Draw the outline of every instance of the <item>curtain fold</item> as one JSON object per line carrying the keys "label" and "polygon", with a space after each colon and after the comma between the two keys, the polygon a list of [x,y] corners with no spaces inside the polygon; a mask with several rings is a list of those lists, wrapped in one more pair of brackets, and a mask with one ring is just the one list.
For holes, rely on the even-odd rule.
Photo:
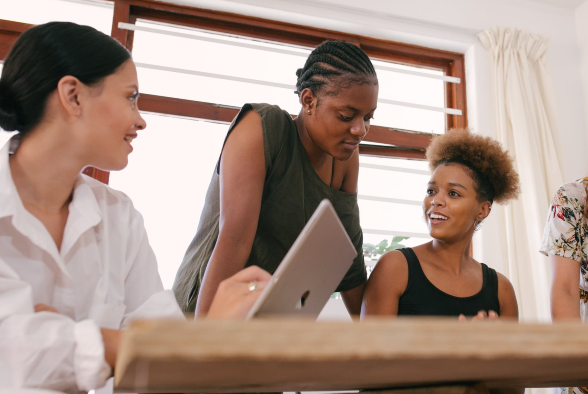
{"label": "curtain fold", "polygon": [[524,322],[550,321],[550,271],[547,259],[538,252],[544,225],[551,197],[563,182],[561,170],[555,144],[557,132],[555,100],[550,77],[544,62],[549,40],[545,37],[517,29],[497,27],[480,33],[478,37],[486,49],[491,53],[496,112],[497,138],[514,158],[517,171],[520,176],[522,193],[518,199],[503,207],[495,207],[501,230],[503,257],[508,276],[514,286],[519,306],[520,319]]}

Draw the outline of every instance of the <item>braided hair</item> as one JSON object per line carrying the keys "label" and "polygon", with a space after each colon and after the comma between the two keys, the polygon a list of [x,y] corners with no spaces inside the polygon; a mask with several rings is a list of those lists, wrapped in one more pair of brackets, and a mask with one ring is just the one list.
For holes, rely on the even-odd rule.
{"label": "braided hair", "polygon": [[324,42],[314,49],[307,59],[303,68],[298,69],[296,73],[297,77],[296,89],[295,94],[300,95],[304,89],[309,88],[316,95],[320,92],[328,85],[335,84],[335,89],[330,89],[323,92],[330,95],[337,94],[338,90],[343,87],[347,87],[354,83],[362,84],[366,83],[377,84],[377,77],[373,64],[365,52],[356,45],[340,40],[332,40]]}

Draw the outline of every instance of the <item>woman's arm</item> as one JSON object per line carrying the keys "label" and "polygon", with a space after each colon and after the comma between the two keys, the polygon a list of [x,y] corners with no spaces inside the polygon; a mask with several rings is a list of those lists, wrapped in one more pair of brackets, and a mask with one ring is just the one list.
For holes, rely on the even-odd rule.
{"label": "woman's arm", "polygon": [[359,286],[353,289],[346,291],[341,292],[342,298],[348,312],[352,318],[358,318],[361,312],[362,301],[363,299],[364,293],[366,286],[365,282]]}
{"label": "woman's arm", "polygon": [[398,303],[408,284],[408,265],[404,256],[400,251],[393,251],[385,254],[381,257],[371,274],[366,286],[361,309],[361,318],[371,315],[381,315],[394,316],[398,314]]}
{"label": "woman's arm", "polygon": [[[339,165],[342,169],[343,175],[340,190],[349,193],[357,193],[358,189],[359,159],[359,155],[357,150],[347,162],[337,162],[338,165],[335,169],[335,181],[338,177]],[[367,283],[363,283],[352,290],[341,292],[344,303],[349,314],[354,318],[358,317],[361,312],[362,302]]]}
{"label": "woman's arm", "polygon": [[220,205],[219,236],[213,252],[208,263],[200,290],[196,307],[196,315],[203,315],[207,313],[220,283],[224,280],[243,269],[250,254],[258,223],[261,206],[261,202],[266,173],[261,118],[256,111],[250,109],[236,125],[226,141],[220,161]]}
{"label": "woman's arm", "polygon": [[513,287],[511,283],[503,274],[497,273],[498,281],[498,295],[500,307],[500,319],[509,318],[518,320],[518,305],[515,292]]}
{"label": "woman's arm", "polygon": [[551,298],[552,320],[580,320],[580,315],[579,281],[580,277],[580,263],[574,260],[552,254],[548,255],[552,271]]}

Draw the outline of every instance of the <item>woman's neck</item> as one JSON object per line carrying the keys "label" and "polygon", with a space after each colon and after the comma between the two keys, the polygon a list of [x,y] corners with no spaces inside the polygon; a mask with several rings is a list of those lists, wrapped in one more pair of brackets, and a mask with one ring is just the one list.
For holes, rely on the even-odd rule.
{"label": "woman's neck", "polygon": [[319,171],[327,162],[331,164],[331,156],[317,145],[309,134],[307,129],[303,121],[304,117],[302,109],[300,113],[294,121],[297,127],[297,131],[300,139],[309,159],[315,170]]}
{"label": "woman's neck", "polygon": [[455,274],[459,274],[463,269],[464,265],[472,261],[471,254],[470,256],[472,236],[456,241],[446,241],[435,239],[428,244],[428,253],[435,258],[431,260],[445,267]]}
{"label": "woman's neck", "polygon": [[47,127],[33,131],[22,140],[19,147],[9,160],[10,168],[13,180],[21,199],[25,205],[33,205],[36,209],[49,213],[60,212],[69,205],[76,179],[83,166],[77,158],[65,138],[59,138],[59,130],[52,130]]}

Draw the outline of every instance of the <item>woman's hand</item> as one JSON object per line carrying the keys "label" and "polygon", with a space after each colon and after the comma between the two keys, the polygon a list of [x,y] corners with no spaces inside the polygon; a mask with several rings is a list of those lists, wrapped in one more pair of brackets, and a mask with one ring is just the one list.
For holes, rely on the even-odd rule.
{"label": "woman's hand", "polygon": [[104,357],[106,361],[114,370],[116,363],[120,340],[121,330],[116,330],[100,328],[103,340],[104,346]]}
{"label": "woman's hand", "polygon": [[260,295],[262,290],[265,288],[271,278],[270,274],[264,270],[256,266],[250,266],[227,279],[221,282],[219,286],[208,313],[207,318],[216,319],[244,319],[253,305]]}
{"label": "woman's hand", "polygon": [[35,313],[42,312],[49,312],[58,313],[58,311],[54,308],[45,304],[40,303],[35,305],[34,308]]}
{"label": "woman's hand", "polygon": [[[480,310],[477,315],[473,316],[470,321],[479,320],[500,320],[499,314],[492,310],[488,312],[487,312],[483,310]],[[460,314],[458,318],[459,321],[466,321],[468,320],[465,315],[461,314]]]}

